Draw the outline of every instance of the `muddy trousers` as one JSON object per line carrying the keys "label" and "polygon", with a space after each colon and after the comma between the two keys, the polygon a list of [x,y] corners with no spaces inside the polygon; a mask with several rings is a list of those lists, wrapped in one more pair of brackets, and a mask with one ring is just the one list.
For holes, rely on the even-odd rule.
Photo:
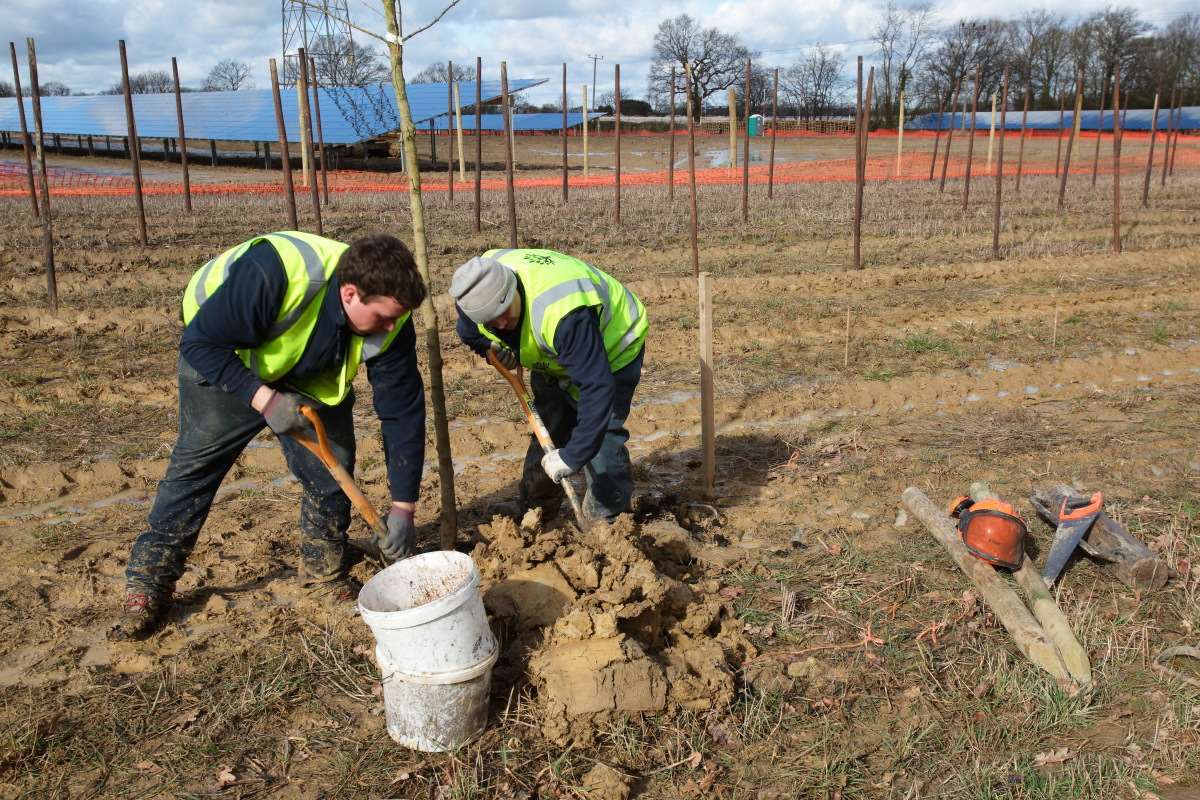
{"label": "muddy trousers", "polygon": [[[613,374],[616,385],[613,408],[599,452],[584,468],[587,489],[582,504],[584,512],[593,519],[611,520],[630,509],[633,487],[632,465],[626,445],[630,435],[625,427],[634,393],[640,380],[645,351],[633,361]],[[533,372],[531,379],[535,407],[545,423],[556,446],[561,447],[567,443],[577,423],[575,399],[552,379],[539,372]],[[551,519],[559,514],[564,497],[562,488],[547,476],[540,463],[544,450],[532,435],[523,466],[520,488],[520,501],[523,508],[542,507],[546,518]]]}
{"label": "muddy trousers", "polygon": [[[208,383],[181,358],[178,367],[179,405],[179,433],[165,476],[159,483],[149,518],[149,529],[135,540],[127,563],[126,581],[129,592],[159,594],[172,591],[196,542],[220,484],[242,451],[266,425],[262,416],[225,391]],[[300,512],[301,554],[305,577],[318,580],[339,576],[343,568],[351,504],[321,461],[287,435],[279,439],[287,464],[304,489]],[[353,393],[342,404],[318,411],[328,434],[330,447],[341,464],[352,474],[356,454],[352,413]]]}

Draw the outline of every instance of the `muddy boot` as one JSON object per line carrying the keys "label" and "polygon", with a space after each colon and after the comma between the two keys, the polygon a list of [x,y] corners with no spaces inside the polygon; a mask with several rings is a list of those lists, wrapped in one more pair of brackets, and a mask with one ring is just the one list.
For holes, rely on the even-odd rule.
{"label": "muddy boot", "polygon": [[362,584],[348,575],[342,575],[329,578],[310,578],[303,583],[303,589],[308,596],[333,611],[354,615],[358,613],[357,606],[358,595],[362,588]]}
{"label": "muddy boot", "polygon": [[109,638],[118,641],[141,641],[155,632],[171,607],[171,596],[167,594],[152,594],[129,592],[126,596],[122,612],[116,623],[109,632]]}

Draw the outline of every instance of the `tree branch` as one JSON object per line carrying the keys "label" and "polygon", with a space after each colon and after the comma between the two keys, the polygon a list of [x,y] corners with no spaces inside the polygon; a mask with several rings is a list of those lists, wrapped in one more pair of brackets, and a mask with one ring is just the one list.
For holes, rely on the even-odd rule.
{"label": "tree branch", "polygon": [[461,0],[453,0],[433,19],[429,23],[413,32],[404,36],[402,40],[406,42],[413,37],[437,24],[445,14],[458,4]]}

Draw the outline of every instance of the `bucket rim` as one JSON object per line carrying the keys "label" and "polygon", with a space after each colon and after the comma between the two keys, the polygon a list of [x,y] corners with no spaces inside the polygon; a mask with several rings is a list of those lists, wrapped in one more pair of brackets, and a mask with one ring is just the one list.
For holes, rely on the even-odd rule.
{"label": "bucket rim", "polygon": [[[468,555],[451,551],[435,551],[409,558],[391,565],[370,578],[360,591],[356,602],[362,619],[369,627],[387,630],[412,628],[423,625],[447,615],[465,603],[481,583],[481,575],[473,559]],[[469,567],[464,583],[452,591],[429,602],[409,608],[389,611],[377,610],[364,605],[363,598],[370,588],[377,595],[379,584],[383,583],[382,576],[404,572],[417,566],[416,560],[434,555],[466,559],[465,565]]]}

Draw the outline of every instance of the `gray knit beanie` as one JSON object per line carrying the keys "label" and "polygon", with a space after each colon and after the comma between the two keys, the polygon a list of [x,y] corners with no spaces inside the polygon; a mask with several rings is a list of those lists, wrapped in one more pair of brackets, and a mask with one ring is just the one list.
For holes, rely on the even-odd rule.
{"label": "gray knit beanie", "polygon": [[513,271],[493,258],[480,256],[473,258],[459,267],[453,275],[449,292],[465,315],[478,324],[485,324],[499,317],[512,305],[517,289],[517,277]]}

